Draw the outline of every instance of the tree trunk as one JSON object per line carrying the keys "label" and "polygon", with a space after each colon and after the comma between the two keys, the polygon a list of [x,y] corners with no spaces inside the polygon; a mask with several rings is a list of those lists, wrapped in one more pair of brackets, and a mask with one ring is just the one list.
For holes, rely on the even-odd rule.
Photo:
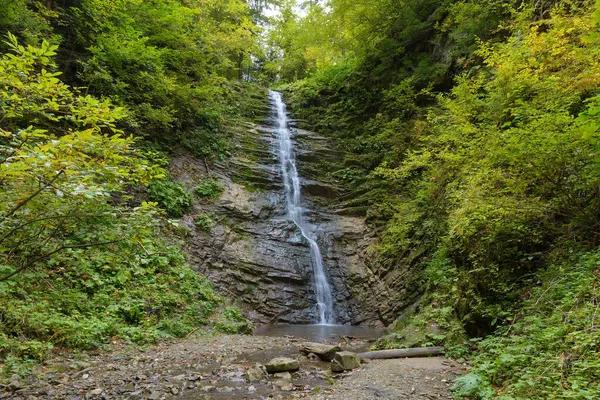
{"label": "tree trunk", "polygon": [[423,347],[419,348],[397,349],[366,352],[358,354],[359,358],[364,359],[389,359],[398,358],[415,357],[434,356],[443,354],[443,347]]}

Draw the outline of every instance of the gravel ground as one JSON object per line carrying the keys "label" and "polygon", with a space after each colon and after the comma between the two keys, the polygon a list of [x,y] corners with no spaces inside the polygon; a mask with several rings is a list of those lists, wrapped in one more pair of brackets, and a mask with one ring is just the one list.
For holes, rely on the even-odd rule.
{"label": "gravel ground", "polygon": [[[298,352],[302,338],[225,335],[221,336],[207,336],[173,342],[166,342],[145,348],[114,344],[102,353],[81,355],[67,354],[56,357],[34,371],[31,376],[0,386],[0,399],[32,400],[37,399],[70,399],[74,400],[95,399],[265,399],[288,399],[301,398],[354,400],[375,399],[447,399],[451,379],[460,372],[460,366],[444,358],[385,360],[375,360],[351,372],[332,375],[326,362],[309,360]],[[302,368],[290,380],[274,378],[248,382],[245,375],[249,369],[280,355],[299,359]],[[351,350],[365,346],[364,341],[345,342],[345,347]]]}
{"label": "gravel ground", "polygon": [[359,400],[382,399],[398,400],[405,399],[417,400],[452,399],[448,390],[454,377],[461,373],[461,366],[450,360],[440,357],[432,357],[428,358],[416,358],[381,360],[375,360],[358,370],[341,377],[333,387],[333,393],[318,394],[310,397],[317,399],[330,399]]}

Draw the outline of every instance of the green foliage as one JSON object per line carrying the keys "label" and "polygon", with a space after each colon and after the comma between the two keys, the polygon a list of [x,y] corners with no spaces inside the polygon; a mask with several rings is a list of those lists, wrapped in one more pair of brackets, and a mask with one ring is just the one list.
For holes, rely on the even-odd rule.
{"label": "green foliage", "polygon": [[457,395],[483,399],[548,398],[575,399],[595,399],[600,391],[599,381],[600,359],[598,355],[598,295],[597,291],[600,260],[599,253],[595,252],[571,257],[568,262],[553,265],[538,276],[540,283],[526,292],[521,310],[514,315],[509,326],[501,330],[497,335],[489,337],[479,343],[479,353],[474,359],[470,373],[457,381]]}
{"label": "green foliage", "polygon": [[[249,101],[250,94],[261,91],[244,76],[258,73],[251,66],[251,60],[263,54],[258,39],[259,28],[252,19],[256,16],[244,0],[217,1],[213,0],[195,0],[184,4],[176,0],[161,0],[150,3],[128,0],[108,3],[96,0],[85,0],[73,2],[42,2],[26,0],[6,0],[0,6],[0,33],[12,32],[25,44],[38,46],[45,40],[53,45],[62,43],[58,57],[65,81],[84,85],[87,93],[99,96],[110,96],[115,104],[128,105],[128,116],[120,121],[125,131],[156,142],[170,145],[182,141],[202,157],[226,156],[225,121],[239,114],[257,116]],[[0,52],[9,49],[4,43],[0,43]]]}
{"label": "green foliage", "polygon": [[130,0],[109,4],[92,0],[87,0],[72,8],[67,13],[79,35],[77,39],[84,42],[89,56],[82,59],[79,75],[92,92],[113,96],[127,103],[133,104],[129,125],[139,135],[144,135],[166,142],[171,142],[180,136],[190,141],[189,147],[200,156],[218,154],[222,151],[218,136],[222,116],[230,106],[228,96],[235,86],[232,82],[240,78],[245,65],[251,54],[260,52],[253,34],[259,29],[252,21],[247,3],[241,0],[222,2],[210,0],[199,0],[184,4],[173,0],[162,0],[149,4]]}
{"label": "green foliage", "polygon": [[209,214],[205,213],[198,213],[194,218],[194,222],[196,227],[200,230],[204,232],[210,233],[211,230],[213,226],[213,218],[214,217]]}
{"label": "green foliage", "polygon": [[[598,398],[595,322],[595,253],[600,202],[596,201],[600,175],[598,156],[600,65],[598,1],[556,1],[516,4],[504,1],[415,1],[371,3],[367,23],[352,22],[353,9],[344,1],[332,1],[327,8],[316,5],[306,19],[283,19],[274,34],[286,56],[278,65],[287,98],[294,112],[310,126],[334,139],[347,153],[345,161],[332,175],[342,177],[355,191],[343,208],[362,211],[379,239],[368,251],[369,268],[383,276],[394,268],[402,268],[407,295],[421,296],[417,309],[396,322],[396,331],[376,344],[381,348],[444,343],[448,354],[464,358],[475,343],[478,351],[472,373],[459,379],[456,395],[477,398]],[[286,28],[293,34],[308,25],[322,37],[286,36]],[[344,21],[343,29],[332,33],[324,28],[332,21]],[[587,249],[591,254],[570,259],[573,249]],[[346,53],[334,50],[344,39]],[[293,82],[296,76],[307,78]]]}
{"label": "green foliage", "polygon": [[191,196],[174,183],[164,179],[165,156],[155,151],[136,151],[134,139],[124,135],[119,125],[128,114],[126,108],[114,106],[112,101],[82,94],[59,80],[54,59],[57,48],[44,41],[38,46],[21,46],[12,34],[7,43],[13,52],[0,57],[0,194],[3,200],[0,204],[0,352],[3,374],[26,373],[33,363],[41,361],[52,351],[62,348],[90,349],[102,345],[114,337],[140,344],[152,342],[162,337],[182,337],[216,319],[223,301],[212,289],[209,283],[186,265],[184,255],[176,248],[168,245],[161,229],[155,204],[136,201],[131,193],[149,184],[151,194],[162,202],[170,213],[181,213],[191,202]]}
{"label": "green foliage", "polygon": [[[25,0],[5,0],[0,5],[0,33],[12,32],[19,38],[21,42],[27,45],[39,45],[44,38],[56,45],[59,40],[59,36],[53,33],[51,23],[57,15],[57,13],[47,9],[36,2]],[[0,42],[0,52],[3,53],[9,49],[7,43]]]}
{"label": "green foliage", "polygon": [[183,216],[183,214],[192,206],[192,197],[183,186],[169,179],[154,180],[148,187],[148,193],[151,200],[155,201],[166,211],[169,216],[178,218]]}
{"label": "green foliage", "polygon": [[212,178],[204,181],[197,185],[194,189],[195,194],[204,199],[217,199],[223,190],[221,186],[217,180]]}
{"label": "green foliage", "polygon": [[248,334],[252,332],[252,325],[244,318],[239,310],[235,307],[229,307],[224,310],[224,318],[216,323],[216,328],[220,331],[224,333],[235,334],[237,333]]}

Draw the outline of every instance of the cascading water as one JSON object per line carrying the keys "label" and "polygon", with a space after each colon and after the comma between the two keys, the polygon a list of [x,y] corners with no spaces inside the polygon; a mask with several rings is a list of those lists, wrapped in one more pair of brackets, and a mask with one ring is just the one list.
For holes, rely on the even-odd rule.
{"label": "cascading water", "polygon": [[301,205],[300,182],[296,165],[287,117],[286,107],[279,92],[270,91],[271,100],[275,108],[275,115],[277,123],[276,130],[278,136],[280,167],[283,179],[288,217],[297,225],[302,235],[310,245],[315,285],[315,291],[320,324],[334,324],[333,303],[331,289],[324,271],[322,256],[317,242],[309,234],[303,221],[303,209]]}

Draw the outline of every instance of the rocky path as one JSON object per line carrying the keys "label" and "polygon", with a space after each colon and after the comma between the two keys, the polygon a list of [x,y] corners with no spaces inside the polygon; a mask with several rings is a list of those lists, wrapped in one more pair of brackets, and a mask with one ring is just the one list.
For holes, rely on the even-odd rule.
{"label": "rocky path", "polygon": [[[292,338],[282,338],[232,335],[228,336],[209,336],[156,345],[143,349],[115,344],[108,351],[101,354],[80,356],[71,354],[54,358],[27,379],[13,379],[11,383],[0,387],[0,398],[5,399],[172,399],[288,399],[301,398],[358,400],[367,399],[449,399],[448,388],[453,377],[461,372],[460,367],[451,361],[441,358],[390,360],[375,360],[353,371],[340,374],[332,374],[327,363],[302,356],[298,351],[303,340]],[[298,359],[301,365],[300,370],[292,374],[266,375],[256,366],[280,355]],[[364,347],[366,343],[354,340],[345,340],[343,347],[350,350]]]}
{"label": "rocky path", "polygon": [[339,377],[332,393],[317,394],[310,397],[316,399],[323,399],[364,400],[379,399],[402,400],[406,399],[417,400],[452,399],[449,393],[453,378],[461,373],[460,366],[452,361],[439,357],[432,357],[428,358],[415,358],[384,360],[375,360],[368,364],[362,366],[360,370],[351,372]]}

